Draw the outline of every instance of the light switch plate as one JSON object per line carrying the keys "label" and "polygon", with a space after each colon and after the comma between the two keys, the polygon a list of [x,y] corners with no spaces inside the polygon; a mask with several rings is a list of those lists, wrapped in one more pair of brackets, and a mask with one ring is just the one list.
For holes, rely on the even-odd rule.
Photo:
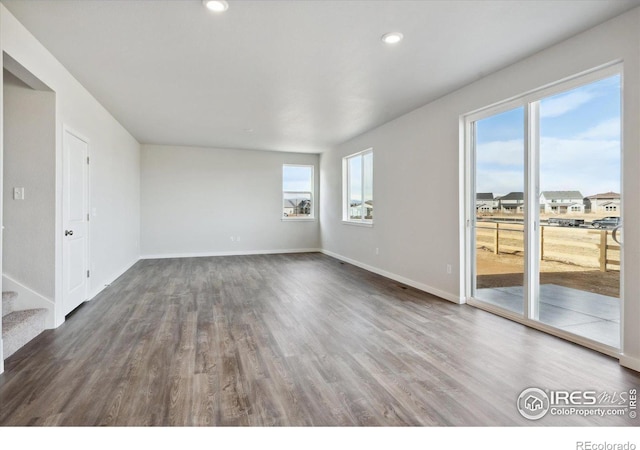
{"label": "light switch plate", "polygon": [[22,187],[14,187],[13,194],[14,201],[15,200],[24,200],[24,188]]}

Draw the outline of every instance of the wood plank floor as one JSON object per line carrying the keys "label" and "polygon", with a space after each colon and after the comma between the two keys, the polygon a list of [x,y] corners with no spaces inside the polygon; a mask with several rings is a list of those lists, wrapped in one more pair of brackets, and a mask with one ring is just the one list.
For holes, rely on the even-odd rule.
{"label": "wood plank floor", "polygon": [[621,391],[640,386],[640,374],[620,367],[616,360],[468,306],[453,304],[320,254],[306,254],[221,257],[141,261],[88,304],[81,306],[60,328],[47,331],[6,360],[5,373],[0,376],[0,425],[148,425],[171,426],[206,425],[278,425],[301,426],[319,425],[370,426],[433,425],[638,425],[638,419],[620,417],[547,416],[536,422],[526,421],[516,410],[516,398],[524,388]]}

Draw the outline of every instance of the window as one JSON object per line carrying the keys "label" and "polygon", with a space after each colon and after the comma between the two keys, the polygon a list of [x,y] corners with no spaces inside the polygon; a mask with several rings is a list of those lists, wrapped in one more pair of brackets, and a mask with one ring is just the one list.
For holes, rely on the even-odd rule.
{"label": "window", "polygon": [[343,158],[343,170],[344,202],[343,221],[353,223],[358,223],[368,225],[373,224],[373,150],[369,149]]}
{"label": "window", "polygon": [[306,165],[291,165],[285,164],[283,167],[283,203],[282,218],[289,220],[314,219],[314,214],[313,192],[314,182],[314,167]]}

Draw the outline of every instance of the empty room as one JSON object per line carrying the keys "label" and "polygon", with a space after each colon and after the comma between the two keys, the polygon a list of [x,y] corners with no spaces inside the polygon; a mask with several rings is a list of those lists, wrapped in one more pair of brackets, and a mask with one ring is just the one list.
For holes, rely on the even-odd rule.
{"label": "empty room", "polygon": [[313,427],[638,427],[636,394],[640,376],[640,0],[472,1],[0,0],[2,195],[2,345],[0,349],[0,426]]}

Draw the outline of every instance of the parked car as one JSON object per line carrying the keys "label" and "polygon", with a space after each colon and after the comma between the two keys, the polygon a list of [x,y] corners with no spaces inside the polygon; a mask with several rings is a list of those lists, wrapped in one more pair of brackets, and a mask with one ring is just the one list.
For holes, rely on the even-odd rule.
{"label": "parked car", "polygon": [[621,217],[615,217],[611,216],[609,217],[605,217],[601,219],[596,219],[591,222],[592,227],[597,228],[614,228],[622,223]]}
{"label": "parked car", "polygon": [[550,225],[557,225],[565,227],[579,227],[584,224],[584,219],[564,218],[549,218],[547,222]]}

